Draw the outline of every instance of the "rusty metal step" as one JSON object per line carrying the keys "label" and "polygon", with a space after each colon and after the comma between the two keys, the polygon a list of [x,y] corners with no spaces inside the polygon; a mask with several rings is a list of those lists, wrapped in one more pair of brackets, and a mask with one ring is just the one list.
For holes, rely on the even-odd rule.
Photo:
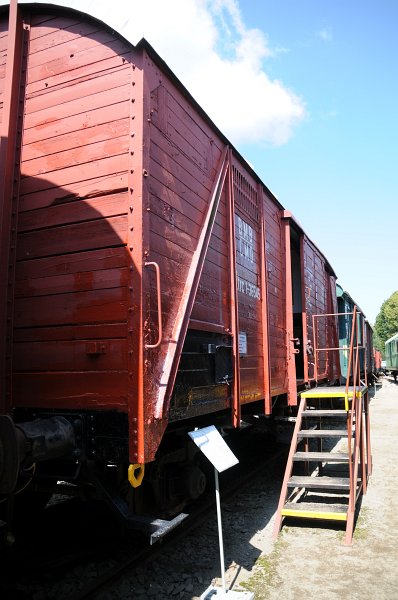
{"label": "rusty metal step", "polygon": [[349,462],[349,455],[345,453],[331,452],[296,452],[293,456],[293,461],[298,461],[321,462]]}
{"label": "rusty metal step", "polygon": [[309,438],[337,437],[348,437],[348,433],[347,430],[341,430],[333,429],[327,430],[309,429],[303,429],[298,432],[298,438],[308,437]]}
{"label": "rusty metal step", "polygon": [[333,410],[307,409],[302,412],[303,417],[313,417],[340,418],[342,417],[347,418],[347,411],[343,410]]}
{"label": "rusty metal step", "polygon": [[288,487],[291,488],[321,489],[330,490],[349,491],[350,486],[350,482],[349,478],[330,477],[322,476],[318,477],[304,476],[292,476],[288,482]]}

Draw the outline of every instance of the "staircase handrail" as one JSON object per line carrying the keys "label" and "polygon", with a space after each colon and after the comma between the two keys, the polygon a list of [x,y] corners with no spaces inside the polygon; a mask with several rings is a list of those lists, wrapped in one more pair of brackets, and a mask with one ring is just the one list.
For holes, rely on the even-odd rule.
{"label": "staircase handrail", "polygon": [[[362,403],[361,394],[357,394],[357,385],[361,386],[360,377],[360,368],[359,351],[361,347],[359,344],[357,326],[357,310],[355,305],[353,313],[353,318],[351,331],[350,348],[348,362],[345,395],[348,422],[347,425],[350,482],[349,511],[355,511],[356,493],[358,478],[358,471],[360,448],[360,444],[362,413],[361,407]],[[352,401],[351,408],[349,408],[349,387],[352,379]],[[355,438],[354,449],[352,446],[352,433],[355,419]]]}
{"label": "staircase handrail", "polygon": [[[353,323],[357,320],[357,316],[362,314],[355,305],[353,311],[332,313],[312,314],[313,336],[314,369],[314,378],[317,383],[319,379],[318,366],[318,353],[323,352],[327,353],[333,351],[351,351],[351,346],[338,346],[318,347],[317,343],[318,325],[319,318],[331,318],[329,317],[337,318],[341,316],[347,317],[356,314],[353,318]],[[366,349],[364,333],[360,345],[357,339],[357,346],[361,351]],[[351,367],[349,364],[347,371],[349,371]],[[351,334],[351,341],[353,340],[353,336]],[[366,361],[365,363],[365,369],[366,367]]]}

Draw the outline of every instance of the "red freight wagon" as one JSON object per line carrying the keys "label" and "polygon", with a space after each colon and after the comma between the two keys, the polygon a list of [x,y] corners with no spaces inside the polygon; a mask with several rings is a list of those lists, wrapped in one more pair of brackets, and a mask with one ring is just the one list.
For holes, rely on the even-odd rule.
{"label": "red freight wagon", "polygon": [[[1,149],[1,281],[5,282],[0,300],[2,328],[1,351],[0,439],[9,440],[3,464],[0,493],[11,494],[18,488],[19,464],[39,463],[35,474],[82,484],[87,478],[103,488],[110,488],[107,467],[117,465],[119,476],[138,486],[147,463],[144,484],[152,487],[164,512],[172,512],[162,482],[171,468],[175,479],[190,480],[188,496],[194,497],[203,489],[203,475],[193,462],[188,436],[179,436],[178,456],[165,442],[165,432],[187,431],[195,425],[212,422],[239,427],[242,411],[270,415],[272,410],[297,405],[297,387],[315,381],[313,348],[336,344],[336,329],[321,319],[313,332],[313,315],[336,312],[335,274],[324,257],[144,39],[135,47],[104,24],[84,14],[63,8],[15,3],[0,15],[0,44],[2,60],[0,79],[2,132]],[[318,379],[334,381],[340,374],[332,354],[319,357]],[[39,435],[42,441],[41,451],[15,459],[19,442]]]}
{"label": "red freight wagon", "polygon": [[374,355],[374,368],[376,373],[380,372],[381,370],[382,355],[381,352],[375,349],[373,349]]}

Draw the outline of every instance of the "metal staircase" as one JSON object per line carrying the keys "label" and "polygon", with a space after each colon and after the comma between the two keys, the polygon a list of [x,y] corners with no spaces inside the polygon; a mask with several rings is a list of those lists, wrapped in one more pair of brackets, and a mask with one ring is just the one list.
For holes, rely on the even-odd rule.
{"label": "metal staircase", "polygon": [[[346,385],[333,387],[317,386],[302,393],[279,502],[274,530],[274,538],[278,535],[285,517],[339,521],[346,521],[345,545],[351,544],[356,512],[361,495],[366,492],[368,479],[371,472],[371,460],[368,388],[366,382],[365,346],[359,344],[357,321],[358,312],[355,307],[352,316],[351,346],[343,349],[349,351],[348,368]],[[360,381],[361,357],[365,381]],[[337,348],[326,349],[321,351],[334,350],[342,350]]]}

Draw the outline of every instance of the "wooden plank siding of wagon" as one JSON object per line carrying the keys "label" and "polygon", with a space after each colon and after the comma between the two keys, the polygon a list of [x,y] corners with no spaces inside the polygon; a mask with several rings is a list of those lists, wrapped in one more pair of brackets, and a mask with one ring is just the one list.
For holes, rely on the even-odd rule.
{"label": "wooden plank siding of wagon", "polygon": [[[311,349],[318,348],[336,347],[337,341],[334,333],[337,323],[334,317],[328,316],[319,318],[314,315],[330,315],[337,312],[337,302],[335,286],[335,276],[332,269],[324,256],[305,233],[289,212],[285,210],[285,216],[298,236],[298,249],[300,253],[300,263],[301,299],[302,347],[298,350],[303,353],[303,383],[315,380],[315,357]],[[331,352],[317,352],[317,379],[333,381],[339,377],[340,373],[337,353]],[[316,331],[314,331],[314,317],[316,322]],[[306,345],[309,340],[310,346]]]}
{"label": "wooden plank siding of wagon", "polygon": [[268,289],[269,342],[270,354],[271,394],[275,396],[287,393],[286,367],[287,359],[287,354],[285,342],[285,321],[284,300],[286,295],[284,273],[284,241],[282,223],[282,214],[280,209],[271,198],[266,195],[265,200],[264,215],[267,235],[266,242]]}
{"label": "wooden plank siding of wagon", "polygon": [[[232,347],[233,382],[217,383],[218,391],[203,404],[203,413],[229,407],[233,426],[239,426],[241,404],[263,400],[266,413],[271,414],[274,397],[288,394],[288,403],[295,404],[297,388],[291,349],[292,320],[283,307],[292,294],[287,272],[290,268],[288,236],[281,205],[213,124],[147,43],[141,41],[135,48],[101,23],[72,12],[54,15],[47,6],[45,15],[25,8],[30,40],[24,114],[15,294],[14,365],[14,406],[119,410],[129,415],[129,458],[132,463],[153,461],[168,422],[171,398],[187,332]],[[303,269],[309,267],[312,289],[308,295],[310,311],[325,311],[331,302],[326,288],[330,277],[321,254],[301,236]],[[184,416],[190,416],[188,399]]]}
{"label": "wooden plank siding of wagon", "polygon": [[0,145],[0,198],[0,279],[5,291],[0,297],[0,326],[2,333],[0,337],[0,413],[6,413],[12,406],[12,349],[13,327],[13,304],[17,218],[18,191],[19,179],[18,165],[20,157],[20,144],[23,114],[20,99],[24,92],[27,48],[27,30],[22,27],[23,23],[21,12],[15,1],[9,8],[8,20],[4,19],[1,28],[3,40],[6,44],[4,50],[4,64],[1,69],[0,76],[2,83]]}
{"label": "wooden plank siding of wagon", "polygon": [[[165,341],[160,348],[146,352],[150,359],[151,376],[147,375],[146,403],[149,420],[154,415],[162,430],[167,423],[167,412],[183,342],[190,318],[204,317],[208,320],[209,310],[218,313],[211,301],[222,304],[222,297],[209,294],[213,282],[219,288],[226,279],[220,264],[220,256],[226,255],[225,236],[222,230],[225,217],[218,217],[218,210],[213,214],[207,241],[200,242],[203,231],[203,220],[207,212],[217,170],[212,167],[211,176],[191,160],[191,153],[197,153],[197,136],[192,139],[192,132],[198,125],[189,113],[187,102],[162,74],[158,73],[156,66],[148,57],[144,57],[151,102],[151,125],[149,143],[149,174],[150,190],[149,219],[150,243],[149,260],[155,259],[159,265],[161,273],[170,272],[170,259],[175,267],[172,280],[162,277],[170,284],[163,290],[162,301],[163,328],[171,343]],[[191,278],[194,291],[190,290],[190,297],[184,297],[187,278]],[[159,209],[151,210],[154,202],[161,197],[161,215]],[[200,258],[197,249],[201,243],[205,243],[205,254]],[[159,379],[164,381],[165,389],[153,386]],[[158,94],[159,78],[167,88]],[[210,146],[210,136],[201,136],[205,143]],[[174,110],[170,111],[171,95],[174,99]],[[175,129],[182,133],[176,142]],[[202,288],[195,302],[197,288]],[[178,147],[183,137],[184,141],[183,148]],[[189,227],[189,219],[193,219],[193,227]],[[151,321],[156,315],[153,307]],[[173,130],[173,140],[168,134]],[[223,201],[221,196],[218,208]],[[212,255],[214,260],[207,261]],[[171,129],[170,122],[175,125]],[[217,235],[213,227],[217,227]]]}
{"label": "wooden plank siding of wagon", "polygon": [[[327,348],[328,337],[327,333],[328,327],[327,319],[318,319],[316,325],[316,331],[313,330],[312,315],[328,314],[328,293],[329,283],[325,269],[324,261],[317,250],[307,238],[305,241],[305,252],[307,259],[307,267],[306,271],[307,279],[307,288],[309,292],[307,295],[307,320],[309,332],[309,337],[316,348]],[[331,357],[324,352],[320,352],[317,357],[318,371],[318,380],[327,379],[329,374],[329,361]]]}
{"label": "wooden plank siding of wagon", "polygon": [[[236,274],[238,282],[238,302],[239,330],[246,336],[247,352],[240,355],[240,369],[241,405],[261,399],[265,400],[269,384],[268,380],[264,382],[264,377],[268,370],[263,368],[263,351],[268,348],[263,342],[264,329],[262,325],[262,306],[266,301],[266,297],[261,297],[261,292],[266,292],[261,287],[261,274],[262,268],[261,261],[266,259],[259,246],[263,240],[260,222],[263,198],[262,194],[255,181],[236,161],[233,165],[233,179],[235,195],[235,205],[236,227],[235,233],[236,249]],[[250,240],[245,239],[245,229],[250,233]]]}
{"label": "wooden plank siding of wagon", "polygon": [[[120,409],[127,410],[127,344],[126,329],[129,301],[128,287],[130,274],[125,247],[128,239],[127,177],[129,149],[130,93],[130,67],[125,63],[131,49],[97,24],[62,21],[66,27],[58,38],[60,18],[32,19],[24,129],[24,142],[21,168],[23,176],[21,188],[15,313],[15,406],[71,407]],[[28,398],[25,392],[28,388],[32,391]],[[28,361],[30,352],[35,358]]]}
{"label": "wooden plank siding of wagon", "polygon": [[[162,190],[156,190],[155,195],[164,201],[166,211],[172,222],[175,206],[170,206],[174,201],[179,211],[179,202],[189,210],[191,192],[196,193],[195,206],[198,198],[197,181],[203,184],[218,151],[214,133],[192,108],[192,104],[186,102],[164,77],[156,64],[154,68],[153,87],[151,94],[151,123],[157,130],[153,134],[157,146],[165,150],[166,156],[160,169],[156,164],[151,164],[150,177],[150,186],[153,193],[153,177],[162,184]],[[213,241],[217,234],[215,225],[212,234],[204,265],[197,297],[192,310],[192,317],[199,316],[202,321],[201,325],[205,327],[203,321],[206,317],[206,305],[201,302],[202,298],[215,298],[211,289],[213,284],[206,275],[207,266],[212,262],[211,253],[214,252],[215,265],[219,266],[222,246],[215,251]],[[247,361],[248,380],[251,389],[256,388],[255,392],[250,395],[245,390],[241,397],[241,401],[249,401],[264,395],[263,369],[259,368],[261,353],[264,349],[260,338],[260,343],[248,342],[248,351],[253,354]],[[259,335],[260,318],[248,302],[240,302],[239,315],[245,317],[248,323],[247,328],[250,334]],[[200,169],[195,175],[195,184],[190,183],[183,170],[179,169],[174,173],[171,168],[175,159],[182,165],[186,162],[190,171]],[[184,252],[175,242],[170,245],[174,262],[184,261]],[[246,277],[253,286],[258,282],[259,273],[246,268],[245,273]],[[210,323],[207,316],[209,331],[228,326],[228,319],[224,318],[224,323]],[[161,239],[153,233],[151,252],[154,248],[153,243],[156,242],[156,251],[161,253]],[[224,201],[221,197],[217,220],[224,206]],[[175,277],[184,280],[184,274],[177,271]],[[215,314],[221,314],[212,304],[213,320]],[[217,299],[222,297],[224,302],[228,297],[219,293]],[[170,314],[165,307],[167,314],[165,318],[167,331],[167,320]],[[256,259],[261,254],[255,249]],[[192,319],[193,326],[200,320]],[[244,270],[245,264],[237,265]],[[186,267],[185,262],[180,262],[181,266]],[[248,176],[243,167],[244,177]],[[164,161],[170,170],[164,167]],[[221,229],[220,241],[223,241]]]}
{"label": "wooden plank siding of wagon", "polygon": [[44,208],[39,208],[33,211],[20,212],[18,227],[20,232],[28,232],[36,229],[43,228],[44,223],[47,228],[63,225],[68,225],[81,223],[89,220],[92,216],[94,210],[98,214],[98,218],[110,218],[113,216],[120,216],[124,212],[123,201],[123,193],[117,193],[104,196],[99,196],[87,199],[83,202],[75,202],[73,212],[70,209],[69,203],[56,205]]}

